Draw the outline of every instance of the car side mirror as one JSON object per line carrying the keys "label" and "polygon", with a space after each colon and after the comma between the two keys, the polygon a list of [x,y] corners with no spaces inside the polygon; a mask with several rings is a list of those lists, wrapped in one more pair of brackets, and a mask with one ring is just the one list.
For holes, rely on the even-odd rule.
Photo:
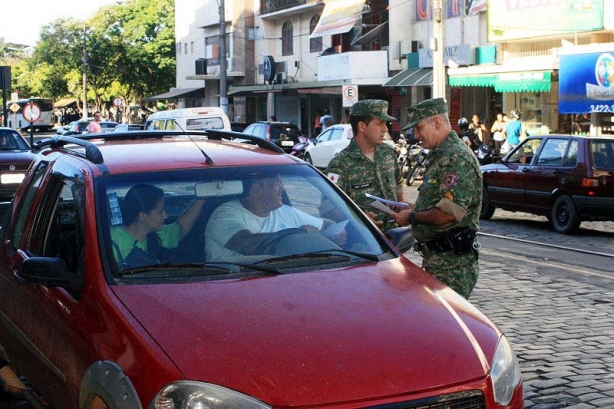
{"label": "car side mirror", "polygon": [[385,232],[386,236],[390,241],[400,252],[404,253],[410,250],[413,246],[415,241],[411,227],[407,226],[403,227],[399,227],[390,229]]}
{"label": "car side mirror", "polygon": [[74,294],[80,293],[82,286],[82,281],[79,275],[74,274],[67,269],[65,261],[61,258],[49,257],[32,257],[25,260],[22,265],[22,274],[21,278],[27,283],[41,285],[48,287],[62,287]]}

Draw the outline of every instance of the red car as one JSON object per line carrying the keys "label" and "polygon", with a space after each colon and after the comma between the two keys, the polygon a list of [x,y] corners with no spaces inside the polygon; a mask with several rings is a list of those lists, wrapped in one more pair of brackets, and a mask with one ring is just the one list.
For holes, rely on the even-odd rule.
{"label": "red car", "polygon": [[35,156],[31,151],[28,142],[14,129],[4,127],[0,127],[0,201],[10,201],[25,176],[27,170]]}
{"label": "red car", "polygon": [[497,163],[482,166],[483,182],[483,201],[481,219],[490,219],[497,208],[513,211],[522,211],[548,217],[557,233],[571,234],[577,231],[582,221],[614,221],[614,136],[540,135],[529,137]]}
{"label": "red car", "polygon": [[[172,133],[138,131],[106,134],[101,142],[59,136],[43,145],[19,192],[0,244],[0,345],[11,361],[54,408],[155,408],[426,407],[523,408],[523,390],[520,368],[509,342],[499,328],[466,300],[410,262],[393,243],[402,248],[412,241],[411,232],[401,227],[386,238],[337,187],[313,167],[287,154],[271,143],[253,137],[254,145],[233,142],[221,132]],[[273,181],[271,194],[280,207],[322,227],[315,231],[297,227],[253,235],[251,242],[238,242],[235,255],[227,257],[224,249],[211,248],[213,223],[223,235],[221,207],[241,206],[256,189],[251,185]],[[134,223],[150,227],[165,249],[154,259],[147,241],[147,258],[123,257],[119,234],[129,234]],[[133,211],[137,188],[162,192],[152,211]],[[186,234],[171,246],[172,228]],[[136,249],[144,241],[136,237],[127,243]],[[187,217],[194,223],[187,232],[181,225]],[[250,246],[262,238],[266,246]]]}

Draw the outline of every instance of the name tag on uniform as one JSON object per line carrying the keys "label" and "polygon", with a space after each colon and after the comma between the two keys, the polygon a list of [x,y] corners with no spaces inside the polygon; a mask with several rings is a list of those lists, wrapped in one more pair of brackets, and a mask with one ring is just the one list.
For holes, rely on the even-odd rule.
{"label": "name tag on uniform", "polygon": [[359,189],[371,187],[371,183],[364,183],[362,184],[353,185],[352,184],[351,189]]}

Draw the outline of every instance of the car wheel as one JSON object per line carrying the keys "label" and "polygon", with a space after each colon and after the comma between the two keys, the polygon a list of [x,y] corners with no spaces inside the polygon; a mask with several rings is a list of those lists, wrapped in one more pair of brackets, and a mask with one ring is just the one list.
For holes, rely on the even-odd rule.
{"label": "car wheel", "polygon": [[482,195],[482,205],[480,213],[480,219],[485,220],[489,220],[494,215],[495,207],[490,200],[488,189],[484,185]]}
{"label": "car wheel", "polygon": [[142,407],[136,391],[130,379],[126,376],[118,365],[109,361],[99,361],[92,364],[88,369],[82,381],[79,399],[79,407],[82,409],[130,409]]}
{"label": "car wheel", "polygon": [[571,197],[564,194],[556,199],[552,208],[551,221],[554,228],[558,233],[567,234],[575,233],[579,228],[581,221],[576,209],[575,203]]}
{"label": "car wheel", "polygon": [[306,153],[304,156],[304,160],[308,163],[312,165],[313,165],[313,162],[311,157],[309,153]]}

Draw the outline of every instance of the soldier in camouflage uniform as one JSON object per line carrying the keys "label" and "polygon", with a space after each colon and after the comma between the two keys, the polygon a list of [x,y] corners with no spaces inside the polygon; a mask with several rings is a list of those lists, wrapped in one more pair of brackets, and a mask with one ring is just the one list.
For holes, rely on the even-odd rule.
{"label": "soldier in camouflage uniform", "polygon": [[[328,177],[350,196],[355,203],[373,219],[380,229],[384,231],[391,227],[394,223],[389,223],[390,216],[375,210],[368,205],[374,200],[369,199],[364,195],[367,193],[393,201],[404,201],[403,187],[401,183],[401,174],[397,164],[396,150],[384,142],[384,136],[388,130],[386,123],[397,119],[388,115],[388,103],[383,100],[362,100],[352,106],[349,119],[354,135],[349,145],[333,158],[326,170]],[[323,218],[326,212],[321,209]]]}
{"label": "soldier in camouflage uniform", "polygon": [[468,299],[477,281],[479,271],[478,260],[478,244],[476,240],[482,196],[482,176],[480,166],[473,152],[451,128],[447,112],[447,106],[443,97],[424,101],[408,109],[408,127],[413,127],[415,136],[426,149],[430,149],[426,171],[415,206],[411,206],[395,215],[397,222],[402,225],[411,224],[416,241],[414,248],[423,255],[423,268],[464,297]]}

